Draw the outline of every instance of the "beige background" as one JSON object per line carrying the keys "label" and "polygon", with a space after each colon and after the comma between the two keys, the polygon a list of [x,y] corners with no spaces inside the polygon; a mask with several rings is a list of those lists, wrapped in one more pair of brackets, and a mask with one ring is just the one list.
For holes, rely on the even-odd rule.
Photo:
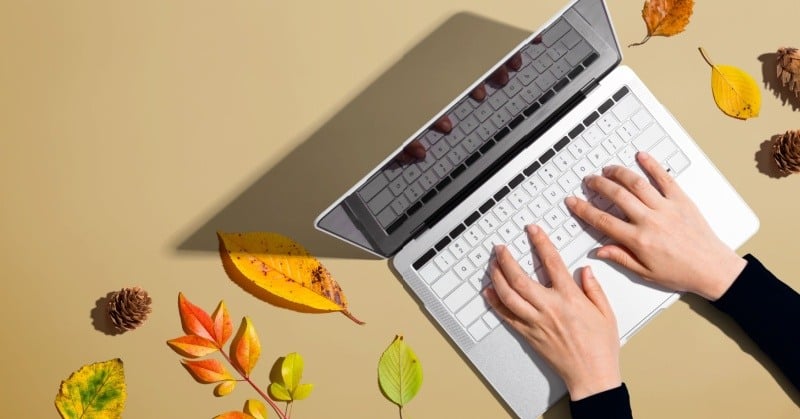
{"label": "beige background", "polygon": [[[407,408],[407,418],[507,418],[508,412],[432,324],[382,260],[373,259],[311,230],[313,216],[464,86],[562,5],[561,1],[251,1],[2,1],[0,8],[0,249],[4,288],[0,302],[4,380],[0,401],[5,417],[57,417],[52,403],[60,381],[85,363],[119,357],[125,361],[129,394],[125,418],[208,417],[240,406],[254,392],[243,386],[222,400],[188,376],[164,341],[182,334],[176,308],[178,290],[208,310],[224,298],[235,318],[251,315],[263,343],[263,357],[256,376],[264,384],[271,360],[296,350],[307,358],[305,380],[317,385],[311,398],[296,405],[294,418],[396,418],[396,408],[381,397],[376,384],[376,360],[397,332],[404,334],[421,359],[426,377],[421,392]],[[675,115],[761,218],[761,231],[739,251],[754,253],[797,290],[800,286],[797,246],[800,177],[771,178],[764,142],[777,133],[799,128],[798,101],[775,98],[772,62],[758,58],[788,44],[798,45],[796,0],[768,2],[699,2],[688,30],[677,37],[653,39],[643,47],[624,48],[625,60]],[[634,412],[641,418],[797,417],[799,396],[731,322],[697,298],[685,297],[634,338],[622,351],[623,375],[631,389]],[[359,328],[341,315],[304,315],[275,308],[251,297],[226,278],[214,251],[216,230],[274,230],[296,237],[324,260],[351,300],[352,311],[368,323]],[[722,116],[710,98],[709,69],[695,49],[702,44],[717,62],[737,65],[754,76],[763,88],[762,116],[745,122]],[[154,313],[142,329],[110,336],[97,308],[108,292],[136,284],[152,293]],[[638,1],[611,1],[610,7],[621,44],[639,41],[645,32]],[[564,400],[544,418],[569,417]],[[777,319],[796,329],[795,319]]]}

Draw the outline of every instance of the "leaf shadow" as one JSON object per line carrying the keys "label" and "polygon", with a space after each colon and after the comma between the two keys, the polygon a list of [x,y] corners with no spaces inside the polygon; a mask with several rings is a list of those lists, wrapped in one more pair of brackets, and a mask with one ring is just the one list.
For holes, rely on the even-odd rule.
{"label": "leaf shadow", "polygon": [[800,97],[792,93],[789,89],[784,86],[778,78],[776,69],[777,67],[777,53],[766,53],[757,57],[762,64],[762,78],[765,88],[772,92],[774,96],[781,101],[783,106],[789,105],[795,111],[800,110]]}
{"label": "leaf shadow", "polygon": [[[307,138],[243,189],[232,193],[233,199],[226,198],[210,215],[201,215],[202,219],[181,228],[171,246],[178,252],[213,252],[217,250],[216,231],[275,231],[290,237],[302,244],[318,257],[376,259],[373,255],[316,230],[312,222],[316,217],[396,148],[411,134],[489,68],[530,32],[467,12],[459,12],[442,21],[407,51],[399,51],[395,62]],[[270,141],[266,140],[261,152],[268,153]],[[208,197],[210,201],[220,198]]]}
{"label": "leaf shadow", "polygon": [[782,172],[777,165],[773,157],[773,145],[780,135],[773,135],[770,139],[764,140],[760,145],[759,149],[755,154],[755,160],[757,169],[763,174],[771,178],[776,179],[787,177],[789,174]]}
{"label": "leaf shadow", "polygon": [[107,309],[109,302],[114,294],[114,292],[110,292],[97,300],[94,308],[90,312],[90,317],[92,320],[92,324],[95,329],[107,335],[112,336],[118,335],[124,333],[116,328],[108,317],[108,309]]}
{"label": "leaf shadow", "polygon": [[730,339],[739,346],[741,350],[749,355],[756,361],[772,376],[775,381],[797,406],[800,407],[800,393],[789,380],[773,362],[739,326],[733,319],[715,308],[706,300],[698,296],[686,293],[681,298],[689,307],[693,311],[703,317],[715,326],[721,331]]}

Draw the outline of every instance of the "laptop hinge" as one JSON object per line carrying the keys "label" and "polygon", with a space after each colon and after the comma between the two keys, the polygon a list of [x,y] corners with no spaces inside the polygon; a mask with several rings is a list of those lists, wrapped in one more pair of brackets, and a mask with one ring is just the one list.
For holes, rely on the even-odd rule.
{"label": "laptop hinge", "polygon": [[592,90],[596,88],[599,84],[595,78],[593,78],[582,88],[581,88],[580,92],[584,97],[588,95]]}
{"label": "laptop hinge", "polygon": [[416,239],[423,231],[428,229],[427,223],[423,222],[411,232],[410,236],[412,239]]}

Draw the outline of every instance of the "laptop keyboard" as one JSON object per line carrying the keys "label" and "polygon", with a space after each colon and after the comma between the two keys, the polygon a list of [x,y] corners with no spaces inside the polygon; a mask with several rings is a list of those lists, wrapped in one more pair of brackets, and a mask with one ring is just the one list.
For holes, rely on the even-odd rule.
{"label": "laptop keyboard", "polygon": [[521,50],[522,66],[518,71],[509,73],[509,81],[505,86],[497,88],[487,84],[487,97],[479,102],[469,97],[456,104],[447,115],[452,123],[452,131],[445,135],[430,128],[418,139],[426,149],[426,157],[424,161],[408,165],[390,164],[368,181],[357,193],[381,226],[390,234],[412,215],[502,139],[514,128],[533,114],[596,59],[597,53],[566,20],[561,19],[544,31],[539,42],[527,45]]}
{"label": "laptop keyboard", "polygon": [[599,173],[602,167],[614,164],[627,167],[644,176],[634,159],[636,151],[647,151],[675,177],[689,166],[689,160],[627,87],[623,87],[534,162],[499,190],[438,243],[413,263],[413,267],[473,339],[479,341],[500,324],[500,320],[479,293],[491,282],[487,271],[488,263],[494,244],[504,244],[528,273],[541,279],[541,263],[532,252],[524,227],[534,222],[547,232],[568,267],[606,237],[571,215],[563,201],[567,195],[575,195],[620,218],[625,215],[607,199],[586,188],[581,180],[587,175]]}

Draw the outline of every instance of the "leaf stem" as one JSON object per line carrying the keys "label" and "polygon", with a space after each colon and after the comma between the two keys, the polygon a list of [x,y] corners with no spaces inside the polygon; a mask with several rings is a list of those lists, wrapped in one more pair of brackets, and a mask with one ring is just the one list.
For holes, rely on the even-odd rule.
{"label": "leaf stem", "polygon": [[402,405],[398,405],[399,411],[399,418],[402,419],[403,419],[403,407]]}
{"label": "leaf stem", "polygon": [[290,419],[268,396],[265,392],[261,389],[247,376],[234,365],[230,357],[225,352],[222,348],[219,348],[220,353],[244,380],[249,383],[254,390],[269,404],[280,418],[281,419]]}
{"label": "leaf stem", "polygon": [[347,317],[359,325],[363,325],[366,323],[365,322],[358,319],[351,313],[350,314],[349,310],[343,310],[342,313]]}
{"label": "leaf stem", "polygon": [[651,35],[646,35],[644,39],[641,41],[637,43],[633,43],[628,45],[629,49],[631,47],[643,45],[645,43],[651,38]]}
{"label": "leaf stem", "polygon": [[703,58],[711,67],[715,67],[715,66],[712,62],[708,56],[706,52],[703,47],[698,47],[698,49],[700,52]]}

